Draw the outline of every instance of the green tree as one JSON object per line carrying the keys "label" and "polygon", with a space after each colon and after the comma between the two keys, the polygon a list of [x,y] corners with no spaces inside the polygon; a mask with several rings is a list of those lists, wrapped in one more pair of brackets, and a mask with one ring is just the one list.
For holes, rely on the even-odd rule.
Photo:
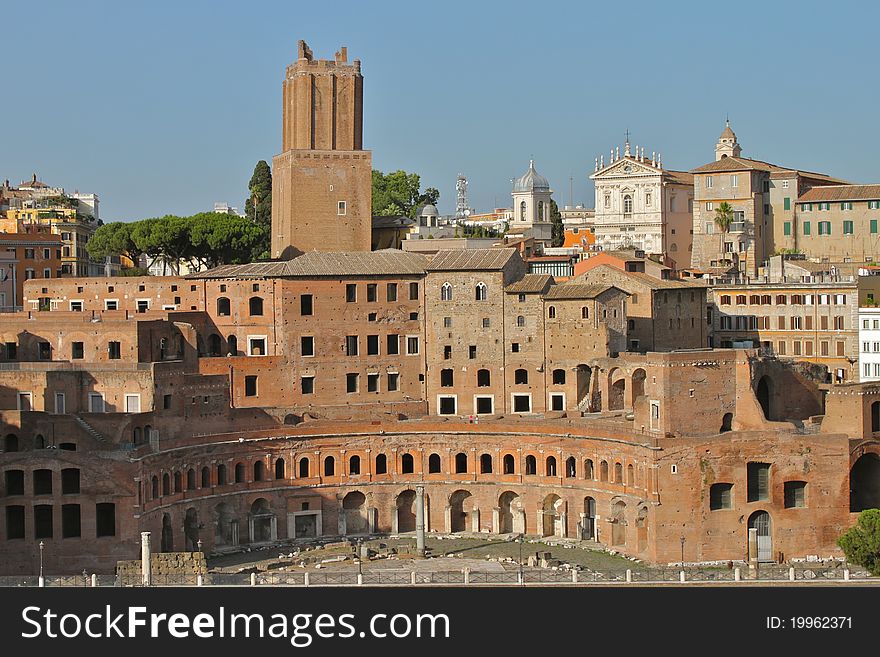
{"label": "green tree", "polygon": [[257,224],[271,229],[272,180],[270,167],[266,161],[260,160],[256,165],[249,183],[249,195],[245,203],[245,216]]}
{"label": "green tree", "polygon": [[720,232],[720,245],[719,250],[720,258],[724,260],[724,245],[725,237],[728,233],[734,218],[734,211],[732,206],[727,202],[721,202],[715,211],[714,221]]}
{"label": "green tree", "polygon": [[880,576],[880,509],[868,509],[861,512],[855,525],[840,537],[837,542],[850,562],[855,563],[865,568],[874,576]]}
{"label": "green tree", "polygon": [[108,256],[122,255],[130,259],[137,266],[139,257],[143,252],[136,244],[132,237],[132,229],[135,223],[131,222],[112,222],[99,227],[89,240],[86,246],[90,256],[95,259],[102,259]]}
{"label": "green tree", "polygon": [[212,267],[224,264],[242,264],[254,260],[255,252],[263,250],[266,234],[263,226],[256,224],[249,218],[226,214],[210,212],[197,214],[189,218],[189,237],[192,248],[191,256],[193,263],[201,267]]}
{"label": "green tree", "polygon": [[188,217],[181,217],[173,215],[166,215],[159,218],[148,219],[138,222],[132,229],[132,237],[136,246],[154,262],[158,261],[165,264],[173,274],[179,274],[179,264],[181,260],[191,259],[193,251],[189,233],[190,222]]}
{"label": "green tree", "polygon": [[414,219],[418,209],[425,204],[436,204],[439,199],[439,191],[435,188],[427,188],[422,194],[420,190],[420,174],[411,174],[401,170],[396,171],[386,174],[377,170],[372,170],[372,216],[406,216]]}
{"label": "green tree", "polygon": [[551,199],[550,204],[550,219],[552,224],[551,241],[551,247],[557,247],[562,246],[564,242],[564,227],[561,214],[555,200]]}

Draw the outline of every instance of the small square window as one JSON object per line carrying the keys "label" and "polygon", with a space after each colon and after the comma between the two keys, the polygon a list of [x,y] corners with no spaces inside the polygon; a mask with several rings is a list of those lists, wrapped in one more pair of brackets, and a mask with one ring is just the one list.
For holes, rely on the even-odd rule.
{"label": "small square window", "polygon": [[347,212],[347,205],[346,201],[338,201],[337,208],[337,216],[345,216]]}

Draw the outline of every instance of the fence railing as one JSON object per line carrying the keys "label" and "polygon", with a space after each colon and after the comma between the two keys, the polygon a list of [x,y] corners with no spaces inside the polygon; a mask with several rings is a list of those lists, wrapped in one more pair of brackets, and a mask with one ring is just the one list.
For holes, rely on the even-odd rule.
{"label": "fence railing", "polygon": [[[507,585],[652,584],[675,583],[681,584],[755,582],[838,582],[880,580],[872,577],[864,570],[841,567],[790,567],[773,565],[760,567],[754,571],[738,568],[699,569],[651,568],[606,571],[526,568],[522,570],[485,571],[459,570],[420,571],[368,569],[362,572],[326,570],[322,571],[180,574],[152,574],[150,586],[383,586],[482,585]],[[0,576],[0,587],[144,587],[141,573],[113,575],[49,575],[42,577],[34,575]]]}

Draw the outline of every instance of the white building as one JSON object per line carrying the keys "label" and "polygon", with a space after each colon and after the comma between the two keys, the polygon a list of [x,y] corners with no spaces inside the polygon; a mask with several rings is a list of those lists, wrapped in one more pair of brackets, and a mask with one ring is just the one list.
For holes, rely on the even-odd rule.
{"label": "white building", "polygon": [[859,365],[860,381],[875,381],[880,380],[880,307],[860,307],[858,312],[859,332]]}
{"label": "white building", "polygon": [[552,191],[546,178],[538,174],[534,166],[534,161],[530,160],[529,169],[524,175],[514,181],[512,190],[513,206],[513,216],[508,229],[510,233],[518,233],[522,232],[542,242],[550,243],[552,239],[552,225],[550,217],[550,206]]}
{"label": "white building", "polygon": [[91,215],[96,221],[100,219],[99,212],[99,199],[97,195],[93,193],[81,193],[77,191],[70,196],[78,201],[78,211],[84,215]]}
{"label": "white building", "polygon": [[677,269],[690,267],[692,246],[693,174],[664,169],[659,154],[652,153],[650,158],[646,157],[644,149],[637,146],[633,152],[627,139],[622,156],[619,148],[611,150],[610,161],[606,166],[604,156],[596,159],[594,172],[590,177],[595,183],[595,215],[593,219],[597,246],[602,250],[640,249],[647,253],[664,255],[675,261]]}

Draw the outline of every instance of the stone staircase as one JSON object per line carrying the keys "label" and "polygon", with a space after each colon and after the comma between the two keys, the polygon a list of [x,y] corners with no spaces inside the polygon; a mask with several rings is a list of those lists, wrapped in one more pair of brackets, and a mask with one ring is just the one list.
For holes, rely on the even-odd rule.
{"label": "stone staircase", "polygon": [[107,439],[84,419],[75,413],[73,416],[76,422],[90,435],[97,441],[103,443],[108,443]]}

